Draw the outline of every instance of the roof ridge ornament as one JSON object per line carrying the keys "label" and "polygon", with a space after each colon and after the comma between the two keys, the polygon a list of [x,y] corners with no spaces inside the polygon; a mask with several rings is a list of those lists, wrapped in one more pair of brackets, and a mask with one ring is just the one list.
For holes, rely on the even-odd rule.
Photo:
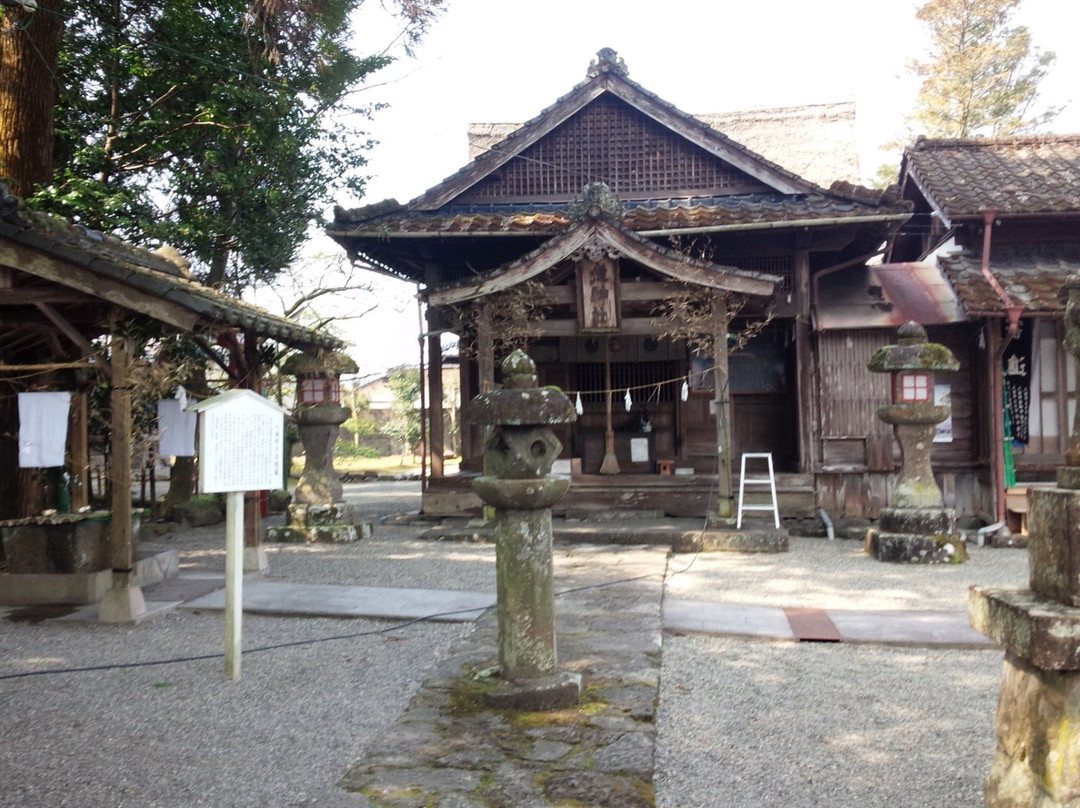
{"label": "roof ridge ornament", "polygon": [[572,221],[578,221],[586,219],[607,219],[614,222],[619,222],[624,216],[624,206],[606,183],[600,182],[591,182],[585,184],[582,189],[582,199],[573,201],[569,204],[567,212]]}
{"label": "roof ridge ornament", "polygon": [[625,77],[629,74],[624,60],[618,56],[616,51],[611,48],[602,48],[597,54],[597,59],[593,60],[590,64],[586,74],[587,78],[594,78],[601,73],[611,73]]}

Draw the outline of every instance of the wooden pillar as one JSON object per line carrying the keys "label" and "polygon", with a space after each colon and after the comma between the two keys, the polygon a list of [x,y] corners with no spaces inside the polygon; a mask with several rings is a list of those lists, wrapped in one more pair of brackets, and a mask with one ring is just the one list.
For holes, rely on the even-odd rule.
{"label": "wooden pillar", "polygon": [[426,337],[428,360],[428,382],[429,394],[428,407],[429,411],[428,442],[430,452],[431,476],[440,478],[444,476],[445,434],[443,412],[443,400],[444,396],[442,374],[443,373],[440,334],[430,334]]}
{"label": "wooden pillar", "polygon": [[71,496],[71,511],[76,512],[89,505],[90,464],[89,455],[88,422],[88,396],[86,392],[79,391],[73,395],[70,428],[71,480],[70,488]]}
{"label": "wooden pillar", "polygon": [[111,370],[110,485],[111,491],[110,558],[113,575],[113,586],[105,595],[99,607],[100,622],[119,623],[137,622],[147,613],[140,588],[132,583],[135,555],[131,495],[131,416],[132,398],[129,375],[132,347],[130,339],[114,332],[111,339]]}
{"label": "wooden pillar", "polygon": [[801,473],[812,473],[821,465],[820,424],[820,392],[814,352],[812,348],[810,279],[809,274],[809,253],[805,249],[794,253],[793,291],[796,313],[794,325],[794,333],[796,356],[798,437],[799,443],[798,468]]}
{"label": "wooden pillar", "polygon": [[490,308],[484,301],[476,304],[478,308],[476,344],[477,359],[479,364],[479,394],[491,392],[494,388],[495,362]]}
{"label": "wooden pillar", "polygon": [[[262,535],[261,512],[265,492],[257,491],[246,491],[243,498],[243,527],[244,559],[243,568],[245,572],[261,571],[268,569],[268,561],[261,540]],[[261,394],[262,382],[262,369],[260,359],[258,335],[252,332],[245,332],[243,346],[245,375],[242,381],[242,387]]]}
{"label": "wooden pillar", "polygon": [[717,473],[718,483],[716,515],[721,518],[730,518],[734,516],[732,473],[732,455],[731,426],[732,412],[730,395],[727,334],[730,325],[725,301],[722,296],[716,294],[714,309],[713,343],[714,365],[714,400],[717,435]]}

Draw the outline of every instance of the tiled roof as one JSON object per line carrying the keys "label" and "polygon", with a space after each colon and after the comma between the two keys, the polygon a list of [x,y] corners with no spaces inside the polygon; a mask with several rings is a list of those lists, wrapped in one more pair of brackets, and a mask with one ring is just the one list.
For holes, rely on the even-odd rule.
{"label": "tiled roof", "polygon": [[[659,202],[629,205],[625,209],[622,221],[623,228],[638,232],[694,228],[718,228],[728,226],[871,216],[907,216],[909,211],[906,203],[886,199],[884,204],[865,203],[825,195],[789,196],[778,194],[748,194],[693,199],[678,203]],[[367,232],[420,233],[531,233],[544,234],[561,232],[569,225],[570,219],[565,205],[540,204],[448,206],[439,212],[410,212],[400,206],[394,211],[360,209],[352,211],[337,210],[334,230],[356,235]]]}
{"label": "tiled roof", "polygon": [[983,211],[994,210],[1003,215],[1073,212],[1080,212],[1080,134],[1074,135],[1054,135],[985,139],[920,140],[904,152],[904,171],[916,181],[935,207],[949,220],[980,215]]}
{"label": "tiled roof", "polygon": [[[175,258],[126,243],[113,236],[71,224],[65,220],[28,209],[0,182],[0,239],[21,245],[38,253],[85,270],[109,284],[116,303],[160,320],[160,314],[153,304],[157,300],[183,309],[197,327],[215,329],[238,327],[302,348],[341,348],[341,340],[198,283]],[[15,264],[14,268],[34,275],[34,267]]]}
{"label": "tiled roof", "polygon": [[[1063,312],[1064,304],[1057,298],[1067,274],[1080,271],[1080,245],[1050,245],[1034,247],[998,248],[991,253],[991,271],[1015,303],[1023,306],[1026,312]],[[967,252],[938,259],[967,313],[1001,312],[1004,305],[981,272],[981,255]]]}

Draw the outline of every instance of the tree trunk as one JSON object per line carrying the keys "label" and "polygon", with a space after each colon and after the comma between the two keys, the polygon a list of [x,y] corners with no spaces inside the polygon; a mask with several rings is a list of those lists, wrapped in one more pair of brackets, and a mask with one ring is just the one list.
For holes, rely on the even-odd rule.
{"label": "tree trunk", "polygon": [[15,194],[24,197],[31,195],[39,185],[50,183],[53,177],[53,120],[56,97],[55,71],[63,28],[62,0],[39,0],[37,10],[30,12],[18,7],[5,7],[0,23],[0,176],[6,180]]}

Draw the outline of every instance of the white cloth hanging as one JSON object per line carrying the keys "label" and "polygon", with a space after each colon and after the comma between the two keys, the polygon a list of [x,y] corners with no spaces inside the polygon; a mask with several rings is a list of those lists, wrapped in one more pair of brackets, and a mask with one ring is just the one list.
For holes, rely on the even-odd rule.
{"label": "white cloth hanging", "polygon": [[688,400],[689,394],[689,385],[687,381],[683,381],[681,389],[681,399],[684,403]]}
{"label": "white cloth hanging", "polygon": [[180,401],[174,398],[160,400],[157,405],[159,440],[159,457],[177,456],[191,457],[196,455],[196,437],[197,413],[183,409]]}
{"label": "white cloth hanging", "polygon": [[628,412],[632,409],[632,400],[630,390],[628,387],[625,394],[624,401],[625,410]]}
{"label": "white cloth hanging", "polygon": [[19,468],[37,468],[58,467],[64,465],[71,397],[71,392],[18,393],[19,429]]}
{"label": "white cloth hanging", "polygon": [[576,395],[575,408],[577,415],[582,415],[584,411],[581,396],[579,391]]}

